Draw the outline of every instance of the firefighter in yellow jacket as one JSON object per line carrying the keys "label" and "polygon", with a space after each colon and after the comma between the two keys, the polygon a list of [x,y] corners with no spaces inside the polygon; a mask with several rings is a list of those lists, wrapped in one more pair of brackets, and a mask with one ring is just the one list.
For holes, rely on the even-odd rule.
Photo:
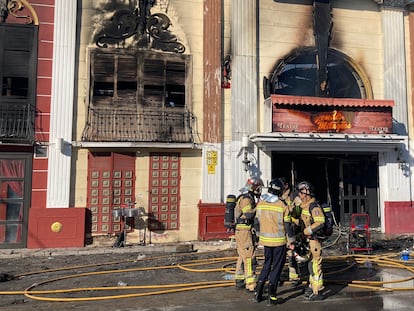
{"label": "firefighter in yellow jacket", "polygon": [[[295,236],[301,228],[299,219],[301,214],[300,200],[295,191],[291,191],[291,187],[289,183],[283,178],[280,179],[284,182],[284,187],[283,192],[281,196],[281,200],[288,206],[290,212],[291,218],[291,226]],[[288,242],[287,248],[288,270],[288,274],[289,282],[295,287],[300,286],[301,282],[298,263],[297,258],[301,258],[300,257],[291,246]]]}
{"label": "firefighter in yellow jacket", "polygon": [[253,177],[248,179],[245,186],[239,190],[241,193],[237,199],[235,210],[235,237],[238,256],[236,267],[235,279],[236,283],[236,288],[245,288],[250,291],[254,291],[256,284],[256,278],[253,266],[254,255],[256,246],[256,239],[253,225],[254,223],[256,201],[260,196],[263,185],[263,182],[257,178]]}
{"label": "firefighter in yellow jacket", "polygon": [[312,185],[306,181],[298,183],[298,194],[301,200],[301,207],[302,211],[301,216],[304,226],[303,234],[309,239],[309,246],[311,254],[311,259],[308,265],[309,273],[309,287],[305,289],[305,297],[310,300],[322,300],[324,297],[322,293],[323,287],[322,256],[322,249],[321,244],[318,238],[317,232],[324,227],[325,217],[321,207],[319,205],[315,199]]}
{"label": "firefighter in yellow jacket", "polygon": [[260,228],[259,239],[259,244],[264,246],[264,263],[260,274],[258,280],[254,298],[255,302],[261,302],[265,284],[268,280],[268,304],[278,304],[278,299],[276,296],[277,288],[282,270],[286,261],[286,246],[288,242],[293,244],[294,236],[291,227],[290,212],[288,207],[280,198],[284,189],[284,182],[279,177],[271,181],[268,186],[268,193],[263,195],[256,207],[256,217]]}

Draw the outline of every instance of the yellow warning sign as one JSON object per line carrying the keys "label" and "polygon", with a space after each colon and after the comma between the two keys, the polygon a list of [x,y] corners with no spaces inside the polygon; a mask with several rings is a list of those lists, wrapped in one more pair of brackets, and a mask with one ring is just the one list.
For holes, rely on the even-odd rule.
{"label": "yellow warning sign", "polygon": [[208,165],[208,174],[215,174],[216,172],[215,167],[216,169],[216,165]]}
{"label": "yellow warning sign", "polygon": [[207,166],[208,174],[214,174],[216,173],[217,159],[217,151],[207,151],[206,156],[206,162]]}

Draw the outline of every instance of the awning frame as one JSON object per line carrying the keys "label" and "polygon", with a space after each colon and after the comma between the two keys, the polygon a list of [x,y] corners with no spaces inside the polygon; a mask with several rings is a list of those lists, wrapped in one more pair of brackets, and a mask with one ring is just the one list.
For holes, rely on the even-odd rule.
{"label": "awning frame", "polygon": [[277,132],[271,132],[269,133],[254,133],[249,136],[249,140],[265,152],[277,151],[304,152],[385,152],[393,149],[397,150],[407,145],[408,137],[394,134],[351,134],[329,133],[313,133]]}

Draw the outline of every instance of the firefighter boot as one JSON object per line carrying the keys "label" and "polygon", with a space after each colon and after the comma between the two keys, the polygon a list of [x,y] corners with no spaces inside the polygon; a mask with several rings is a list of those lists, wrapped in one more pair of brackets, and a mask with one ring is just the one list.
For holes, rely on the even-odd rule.
{"label": "firefighter boot", "polygon": [[244,289],[245,287],[245,282],[246,281],[242,280],[237,279],[235,283],[236,288],[239,289]]}
{"label": "firefighter boot", "polygon": [[262,301],[263,296],[263,292],[265,283],[264,281],[258,281],[256,287],[254,297],[254,301],[258,303],[258,302]]}
{"label": "firefighter boot", "polygon": [[276,285],[272,284],[269,284],[268,289],[268,296],[267,305],[274,305],[278,304],[278,299],[276,295]]}
{"label": "firefighter boot", "polygon": [[304,291],[304,297],[307,298],[313,294],[313,291],[311,287],[309,286],[305,288]]}

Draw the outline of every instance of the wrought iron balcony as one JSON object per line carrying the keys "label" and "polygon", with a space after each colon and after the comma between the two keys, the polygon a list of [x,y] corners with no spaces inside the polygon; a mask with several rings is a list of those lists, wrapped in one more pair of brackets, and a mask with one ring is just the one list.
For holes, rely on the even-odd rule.
{"label": "wrought iron balcony", "polygon": [[0,106],[0,142],[8,142],[27,143],[32,144],[34,141],[34,130],[35,108],[34,106],[29,104],[13,103],[2,103]]}
{"label": "wrought iron balcony", "polygon": [[194,141],[193,128],[195,117],[191,112],[184,110],[139,110],[135,108],[125,108],[97,107],[89,108],[87,121],[82,136],[82,141],[97,142],[105,141],[138,142],[153,142],[176,143],[191,143]]}

